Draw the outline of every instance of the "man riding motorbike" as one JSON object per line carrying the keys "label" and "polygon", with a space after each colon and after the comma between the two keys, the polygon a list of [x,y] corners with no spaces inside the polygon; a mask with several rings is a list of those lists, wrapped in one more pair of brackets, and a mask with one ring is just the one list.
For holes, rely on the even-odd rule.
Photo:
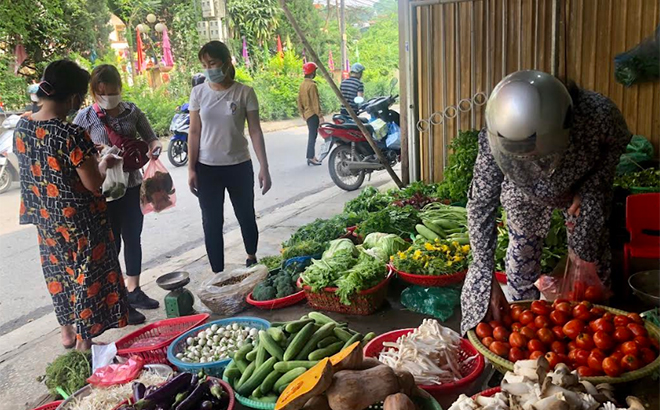
{"label": "man riding motorbike", "polygon": [[[350,77],[341,82],[340,89],[343,96],[352,108],[356,112],[359,106],[355,101],[355,97],[364,97],[364,85],[361,79],[365,68],[361,63],[354,63],[351,67]],[[347,115],[348,113],[346,109],[342,106],[341,113]]]}

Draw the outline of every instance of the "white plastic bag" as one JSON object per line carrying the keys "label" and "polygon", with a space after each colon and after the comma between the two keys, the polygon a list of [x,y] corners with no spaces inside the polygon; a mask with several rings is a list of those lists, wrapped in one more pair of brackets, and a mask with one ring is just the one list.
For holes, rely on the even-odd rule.
{"label": "white plastic bag", "polygon": [[246,297],[255,287],[255,286],[266,278],[268,274],[268,269],[263,265],[255,265],[250,268],[243,268],[237,269],[229,273],[220,273],[204,283],[198,291],[197,295],[202,302],[214,313],[223,316],[232,316],[248,308]]}
{"label": "white plastic bag", "polygon": [[[105,197],[107,202],[113,201],[122,198],[125,194],[127,189],[129,174],[123,170],[123,159],[119,158],[114,166],[106,170],[106,176],[102,186],[102,192]],[[119,155],[119,150],[117,147],[113,146],[113,147],[104,149],[101,156],[112,155]]]}

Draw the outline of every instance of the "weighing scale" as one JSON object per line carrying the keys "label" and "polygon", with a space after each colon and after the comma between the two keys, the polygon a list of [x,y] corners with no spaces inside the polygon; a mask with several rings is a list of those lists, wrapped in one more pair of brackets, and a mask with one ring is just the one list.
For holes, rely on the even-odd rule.
{"label": "weighing scale", "polygon": [[190,281],[188,272],[172,272],[159,277],[156,282],[158,286],[165,290],[171,291],[165,297],[165,306],[167,317],[172,318],[194,314],[195,312],[193,308],[194,298],[193,294],[188,290],[185,287]]}

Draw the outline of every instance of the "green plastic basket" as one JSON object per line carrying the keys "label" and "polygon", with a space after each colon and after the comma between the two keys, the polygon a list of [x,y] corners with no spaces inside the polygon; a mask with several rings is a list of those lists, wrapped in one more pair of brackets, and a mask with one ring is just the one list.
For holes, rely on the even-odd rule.
{"label": "green plastic basket", "polygon": [[637,194],[650,193],[660,192],[660,187],[630,187],[629,191],[633,194]]}
{"label": "green plastic basket", "polygon": [[[241,395],[234,388],[234,392],[236,400],[242,405],[249,408],[261,410],[275,410],[275,403],[265,403],[253,400],[248,398]],[[229,384],[233,388],[234,381],[230,380],[223,375],[223,380]]]}

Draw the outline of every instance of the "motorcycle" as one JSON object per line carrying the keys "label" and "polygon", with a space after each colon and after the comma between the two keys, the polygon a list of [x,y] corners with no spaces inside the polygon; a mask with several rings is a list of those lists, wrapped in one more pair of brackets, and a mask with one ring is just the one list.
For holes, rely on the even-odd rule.
{"label": "motorcycle", "polygon": [[12,182],[20,180],[18,158],[13,152],[13,140],[14,130],[20,118],[18,115],[12,115],[3,121],[0,133],[0,194],[9,190]]}
{"label": "motorcycle", "polygon": [[177,108],[177,112],[172,119],[170,126],[170,130],[173,134],[170,140],[168,148],[168,157],[173,166],[179,167],[188,163],[188,146],[187,142],[190,124],[189,103],[186,103]]}
{"label": "motorcycle", "polygon": [[[328,165],[331,178],[337,186],[347,191],[352,191],[358,189],[364,181],[366,175],[371,176],[372,172],[384,170],[385,166],[381,163],[375,153],[358,127],[347,114],[335,114],[333,118],[333,123],[322,123],[319,128],[319,134],[326,140],[321,150],[321,158],[325,157],[330,152]],[[361,104],[356,114],[368,113],[371,118],[359,117],[367,129],[391,167],[395,165],[400,161],[400,125],[399,113],[390,108],[396,101],[398,96],[373,98],[365,103],[361,97],[356,98],[356,103]],[[334,145],[334,150],[330,151]]]}

